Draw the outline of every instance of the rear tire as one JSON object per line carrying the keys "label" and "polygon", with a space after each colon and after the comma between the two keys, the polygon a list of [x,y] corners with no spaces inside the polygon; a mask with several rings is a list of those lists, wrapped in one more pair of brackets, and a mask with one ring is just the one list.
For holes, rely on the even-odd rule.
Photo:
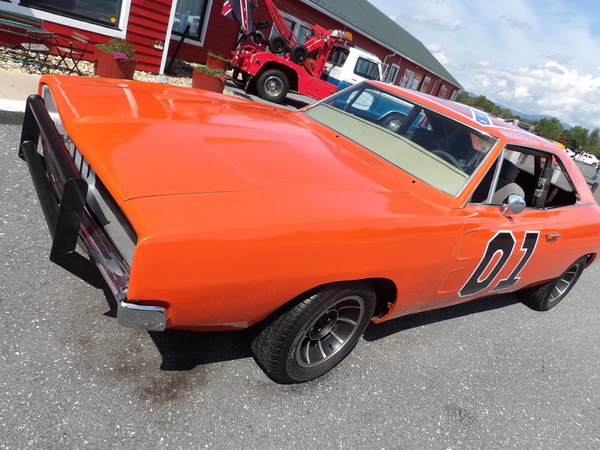
{"label": "rear tire", "polygon": [[588,260],[587,256],[583,256],[576,261],[561,275],[555,279],[541,285],[519,291],[519,295],[523,303],[532,309],[538,311],[547,311],[554,307],[568,294],[580,277],[586,265]]}
{"label": "rear tire", "polygon": [[343,360],[355,346],[372,318],[375,305],[375,294],[366,284],[356,284],[347,286],[323,290],[309,297],[265,326],[253,340],[251,347],[256,360],[273,381],[286,384],[306,382],[322,376]]}
{"label": "rear tire", "polygon": [[280,103],[286,96],[289,90],[289,82],[284,73],[276,69],[270,69],[261,74],[256,81],[256,90],[259,96],[265,100],[276,103]]}

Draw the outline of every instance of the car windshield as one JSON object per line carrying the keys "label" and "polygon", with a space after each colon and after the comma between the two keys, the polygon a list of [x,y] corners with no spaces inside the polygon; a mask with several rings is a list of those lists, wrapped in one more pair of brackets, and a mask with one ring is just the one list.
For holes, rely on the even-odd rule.
{"label": "car windshield", "polygon": [[392,93],[378,88],[367,83],[361,83],[345,90],[305,110],[304,114],[343,135],[421,180],[442,191],[455,196],[459,193],[496,141],[495,139],[463,124]]}

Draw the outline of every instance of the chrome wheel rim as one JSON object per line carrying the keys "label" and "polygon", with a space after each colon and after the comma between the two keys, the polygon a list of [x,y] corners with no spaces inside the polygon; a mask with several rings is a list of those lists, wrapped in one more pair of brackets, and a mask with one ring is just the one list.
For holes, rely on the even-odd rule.
{"label": "chrome wheel rim", "polygon": [[563,275],[558,281],[553,288],[549,299],[549,303],[553,303],[563,298],[568,292],[576,279],[579,272],[579,265],[574,265],[566,272]]}
{"label": "chrome wheel rim", "polygon": [[283,90],[283,84],[281,80],[277,77],[273,76],[269,76],[265,81],[265,90],[272,96],[276,96],[280,94]]}
{"label": "chrome wheel rim", "polygon": [[365,312],[365,304],[362,297],[355,295],[351,295],[338,300],[334,304],[330,305],[305,327],[296,348],[296,361],[299,366],[307,368],[316,366],[329,360],[341,351],[356,334],[361,323]]}
{"label": "chrome wheel rim", "polygon": [[394,132],[398,132],[398,129],[399,131],[401,125],[401,121],[396,119],[395,119],[391,121],[390,122],[387,127],[390,131]]}

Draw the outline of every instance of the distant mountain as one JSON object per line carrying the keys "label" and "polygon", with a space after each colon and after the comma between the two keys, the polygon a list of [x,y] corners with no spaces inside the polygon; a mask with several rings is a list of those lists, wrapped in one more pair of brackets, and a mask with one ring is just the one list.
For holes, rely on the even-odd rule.
{"label": "distant mountain", "polygon": [[[523,112],[502,104],[494,102],[497,106],[501,108],[510,110],[513,115],[518,116],[527,121],[536,121],[544,118],[548,119],[552,119],[552,116],[544,115],[536,115],[530,114]],[[560,123],[565,130],[572,128],[573,127],[569,124],[561,121]],[[479,95],[469,92],[467,92],[469,97],[478,97]]]}
{"label": "distant mountain", "polygon": [[[540,115],[528,114],[518,110],[499,104],[497,105],[501,107],[505,108],[510,110],[513,115],[518,116],[527,121],[536,121],[540,120],[544,118],[548,119],[552,119],[552,116],[544,115]],[[571,125],[561,121],[560,123],[565,130],[572,128]]]}

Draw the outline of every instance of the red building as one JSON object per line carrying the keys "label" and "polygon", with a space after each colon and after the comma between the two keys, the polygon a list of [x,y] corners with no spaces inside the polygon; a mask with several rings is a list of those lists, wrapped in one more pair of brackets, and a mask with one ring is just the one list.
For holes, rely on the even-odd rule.
{"label": "red building", "polygon": [[[221,15],[223,0],[0,0],[0,9],[44,20],[43,28],[68,37],[75,29],[90,37],[92,43],[106,43],[112,37],[124,38],[132,42],[137,49],[138,69],[162,74],[170,57],[174,54],[186,25],[189,25],[188,34],[177,54],[177,58],[204,63],[208,52],[229,55],[237,43],[240,28],[238,23]],[[301,41],[308,30],[308,24],[318,24],[327,29],[342,29],[352,32],[354,44],[379,56],[387,66],[386,81],[430,93],[445,98],[453,98],[461,88],[458,82],[420,42],[365,0],[273,0]],[[258,8],[253,9],[253,21],[271,20],[262,0],[257,0]],[[261,31],[268,37],[276,31],[269,27]],[[91,51],[86,59],[93,59]]]}

